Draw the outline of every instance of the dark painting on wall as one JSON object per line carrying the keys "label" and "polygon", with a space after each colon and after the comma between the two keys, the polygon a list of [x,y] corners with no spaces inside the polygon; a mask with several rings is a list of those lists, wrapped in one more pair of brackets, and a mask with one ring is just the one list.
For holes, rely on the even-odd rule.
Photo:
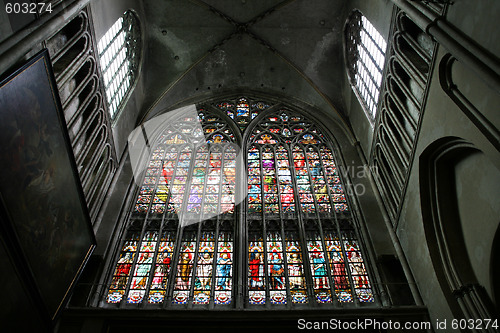
{"label": "dark painting on wall", "polygon": [[28,63],[0,83],[0,190],[4,213],[9,222],[0,229],[10,241],[10,252],[23,271],[28,272],[25,283],[32,284],[45,308],[47,315],[54,319],[68,295],[95,245],[95,239],[80,183],[54,78],[48,53],[45,49],[31,59]]}

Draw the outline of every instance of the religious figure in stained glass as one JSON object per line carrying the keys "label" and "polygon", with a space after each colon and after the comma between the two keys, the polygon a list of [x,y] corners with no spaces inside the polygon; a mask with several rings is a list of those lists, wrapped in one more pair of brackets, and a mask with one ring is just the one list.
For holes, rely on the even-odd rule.
{"label": "religious figure in stained glass", "polygon": [[178,289],[182,290],[186,290],[189,288],[192,266],[192,261],[191,254],[186,252],[184,252],[179,262],[178,267],[178,276],[177,285]]}
{"label": "religious figure in stained glass", "polygon": [[325,260],[321,253],[314,253],[311,259],[313,274],[314,284],[314,288],[319,289],[328,288],[329,286],[327,275],[326,264]]}
{"label": "religious figure in stained glass", "polygon": [[139,260],[139,264],[136,267],[135,276],[132,282],[132,288],[135,289],[144,289],[148,278],[148,274],[151,268],[152,258],[149,252],[144,252],[143,257]]}
{"label": "religious figure in stained glass", "polygon": [[273,253],[269,256],[271,257],[269,261],[270,263],[270,276],[271,285],[273,289],[283,289],[285,288],[284,279],[284,270],[282,260],[279,253]]}
{"label": "religious figure in stained glass", "polygon": [[230,289],[230,285],[231,267],[232,262],[230,257],[228,253],[224,252],[220,255],[217,261],[217,290],[223,290]]}
{"label": "religious figure in stained glass", "polygon": [[128,276],[130,272],[132,264],[132,255],[130,252],[126,252],[124,257],[120,258],[118,262],[117,275],[118,275],[117,288],[120,289],[125,288]]}
{"label": "religious figure in stained glass", "polygon": [[295,252],[290,255],[290,256],[288,260],[289,268],[290,284],[290,288],[302,288],[304,283],[303,281],[301,264],[300,266],[301,261],[299,258],[300,254]]}
{"label": "religious figure in stained glass", "polygon": [[257,252],[252,252],[250,256],[249,262],[250,276],[250,286],[253,288],[262,288],[264,283],[263,278],[264,273],[263,270],[263,261],[261,255],[261,253]]}
{"label": "religious figure in stained glass", "polygon": [[208,251],[201,254],[197,263],[197,274],[198,278],[197,282],[199,283],[199,289],[210,289],[210,282],[212,274],[212,265],[213,259]]}

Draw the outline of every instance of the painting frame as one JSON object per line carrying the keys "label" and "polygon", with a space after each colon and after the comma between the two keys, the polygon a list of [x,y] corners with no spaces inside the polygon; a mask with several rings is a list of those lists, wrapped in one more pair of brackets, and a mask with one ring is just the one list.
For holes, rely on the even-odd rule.
{"label": "painting frame", "polygon": [[43,316],[52,322],[58,317],[96,245],[96,240],[78,172],[56,83],[53,72],[48,50],[43,49],[10,75],[0,82],[0,187],[0,204],[5,221],[0,229],[3,238],[8,239],[10,255],[15,259],[18,271],[23,272],[22,277],[25,288],[31,291],[32,298],[39,306]]}

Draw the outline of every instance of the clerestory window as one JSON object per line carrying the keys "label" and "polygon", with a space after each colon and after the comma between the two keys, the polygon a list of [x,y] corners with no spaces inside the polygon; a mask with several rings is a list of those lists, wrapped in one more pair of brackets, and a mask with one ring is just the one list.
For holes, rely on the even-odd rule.
{"label": "clerestory window", "polygon": [[306,307],[316,304],[334,307],[340,303],[357,305],[377,303],[365,255],[333,148],[327,134],[313,121],[301,112],[267,102],[242,97],[192,107],[164,120],[154,120],[154,130],[146,124],[138,133],[150,133],[153,144],[145,149],[148,155],[135,198],[134,206],[124,230],[103,298],[103,306],[129,307],[133,304],[169,308],[275,307],[279,308]]}
{"label": "clerestory window", "polygon": [[375,120],[380,91],[385,60],[385,52],[387,47],[387,43],[381,35],[369,21],[358,11],[354,11],[351,15],[347,24],[346,33],[346,53],[348,71],[353,88],[369,120],[373,124]]}
{"label": "clerestory window", "polygon": [[112,120],[116,117],[132,87],[137,75],[137,71],[140,55],[140,27],[139,22],[135,14],[130,11],[126,11],[112,26],[99,41],[97,47],[99,55],[99,60],[106,93],[106,99],[109,113]]}

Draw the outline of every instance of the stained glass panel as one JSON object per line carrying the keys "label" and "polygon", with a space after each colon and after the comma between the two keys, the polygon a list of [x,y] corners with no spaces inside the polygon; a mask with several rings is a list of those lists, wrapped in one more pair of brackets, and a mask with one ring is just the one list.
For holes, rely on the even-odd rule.
{"label": "stained glass panel", "polygon": [[[249,124],[260,113],[271,105],[243,97],[200,108],[197,116],[188,116],[167,126],[155,145],[143,173],[127,230],[110,277],[106,300],[108,304],[137,304],[146,302],[151,305],[169,303],[161,306],[180,308],[203,308],[235,306],[235,298],[245,295],[248,306],[260,307],[264,304],[277,308],[305,307],[312,303],[334,306],[339,303],[375,303],[369,272],[349,208],[349,198],[345,192],[341,173],[335,161],[335,155],[318,126],[305,117],[283,108],[261,115],[259,123]],[[251,128],[253,132],[242,135],[248,138],[245,158],[247,175],[241,177],[239,151],[232,128],[242,129]],[[234,246],[236,218],[246,222],[247,249],[240,254]],[[238,264],[247,270],[245,291],[232,280]],[[245,206],[236,211],[237,196],[246,191]],[[212,113],[214,106],[225,113]]]}
{"label": "stained glass panel", "polygon": [[232,300],[232,286],[233,264],[233,241],[232,232],[228,231],[222,231],[219,235],[217,243],[217,256],[216,275],[215,298],[215,304],[230,304]]}
{"label": "stained glass panel", "polygon": [[[312,281],[310,281],[316,303],[332,303],[335,297],[338,302],[350,302],[354,301],[353,294],[361,302],[373,302],[373,296],[364,263],[355,261],[346,266],[345,260],[357,260],[361,252],[344,249],[345,245],[332,233],[321,237],[322,224],[327,223],[331,228],[331,222],[335,215],[349,218],[349,209],[332,150],[327,146],[321,131],[304,117],[283,109],[265,118],[254,128],[247,155],[248,187],[248,213],[268,220],[294,218],[299,212],[304,222],[313,221],[317,224],[308,232],[305,240],[301,240],[298,233],[287,234],[286,244],[287,250],[283,251],[283,243],[279,226],[275,231],[267,233],[265,241],[255,241],[249,243],[249,279],[248,284],[250,304],[264,304],[268,298],[271,304],[303,303],[308,301],[307,292],[302,283],[307,284],[306,276],[302,271],[304,263],[308,265]],[[257,277],[257,260],[262,262],[268,276],[267,289],[260,286]],[[349,233],[350,244],[357,242],[354,233]],[[303,256],[301,244],[304,244],[307,255]],[[259,250],[260,242],[266,251]],[[299,249],[294,251],[288,251],[289,247]],[[280,275],[281,269],[288,274]]]}
{"label": "stained glass panel", "polygon": [[248,274],[249,298],[249,304],[265,304],[265,284],[264,247],[264,243],[262,237],[262,231],[256,230],[250,233],[248,251],[249,255],[248,262],[249,267]]}
{"label": "stained glass panel", "polygon": [[267,257],[269,277],[268,276],[269,281],[270,299],[271,304],[287,304],[285,273],[284,261],[283,244],[280,232],[276,231],[272,231],[268,233],[266,242],[267,246]]}

